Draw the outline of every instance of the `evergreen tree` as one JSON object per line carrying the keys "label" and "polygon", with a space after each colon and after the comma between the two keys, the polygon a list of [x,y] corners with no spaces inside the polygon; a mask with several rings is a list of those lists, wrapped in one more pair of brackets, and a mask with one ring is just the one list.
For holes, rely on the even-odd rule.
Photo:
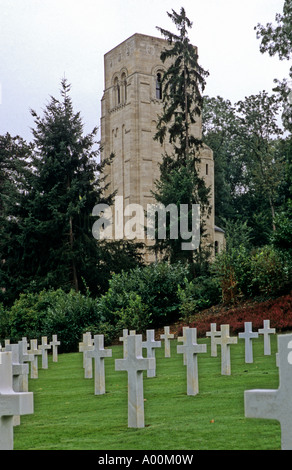
{"label": "evergreen tree", "polygon": [[28,144],[19,136],[13,137],[8,133],[0,138],[0,300],[11,300],[14,296],[17,285],[15,274],[20,266],[15,243],[15,237],[18,232],[18,225],[19,223],[18,212],[23,196],[27,191],[26,179],[30,172],[30,165],[32,153],[32,145]]}
{"label": "evergreen tree", "polygon": [[166,48],[161,55],[161,59],[163,63],[170,58],[171,64],[164,74],[162,81],[163,113],[158,119],[157,128],[155,139],[163,143],[168,136],[170,142],[173,146],[174,155],[176,159],[185,161],[194,156],[194,151],[201,146],[201,140],[195,137],[192,133],[191,127],[201,113],[203,100],[202,95],[206,82],[205,80],[209,73],[199,65],[197,50],[190,42],[188,35],[188,28],[192,28],[192,23],[187,17],[184,8],[181,8],[180,15],[173,10],[172,13],[167,13],[174,23],[178,30],[178,35],[161,28],[157,28],[166,39],[171,47]]}
{"label": "evergreen tree", "polygon": [[99,203],[111,204],[111,197],[104,199],[102,188],[102,167],[98,162],[99,149],[95,149],[96,143],[95,139],[96,129],[88,135],[83,135],[83,125],[79,113],[74,113],[71,99],[69,95],[70,88],[65,79],[61,82],[61,101],[52,97],[41,118],[32,110],[35,119],[34,138],[34,150],[31,156],[31,171],[26,176],[25,190],[20,195],[19,202],[12,211],[14,224],[10,247],[6,245],[5,266],[7,272],[6,279],[15,294],[26,289],[35,290],[60,287],[67,291],[72,288],[78,291],[88,287],[92,293],[96,293],[103,277],[101,262],[102,252],[92,234],[93,219],[91,215],[94,206]]}
{"label": "evergreen tree", "polygon": [[[189,222],[193,204],[200,204],[202,219],[207,216],[209,209],[209,190],[206,186],[203,179],[199,177],[198,166],[200,162],[198,155],[198,151],[203,142],[193,134],[193,127],[202,110],[202,91],[205,85],[205,80],[208,74],[198,63],[197,49],[191,44],[188,35],[188,28],[193,27],[191,22],[187,17],[185,11],[182,7],[179,14],[172,9],[172,13],[167,13],[174,23],[178,31],[176,34],[158,27],[158,29],[168,41],[168,47],[163,50],[161,56],[162,62],[170,61],[170,65],[162,76],[162,92],[163,110],[157,124],[157,132],[154,138],[162,144],[167,140],[171,143],[172,153],[165,153],[162,157],[162,161],[160,165],[160,180],[156,182],[156,189],[153,193],[156,200],[166,206],[170,204],[176,204],[178,208],[180,204],[187,204],[189,209]],[[193,263],[194,259],[194,251],[181,251],[181,237],[174,241],[169,237],[170,229],[170,219],[168,219],[167,226],[168,237],[163,240],[156,239],[154,250],[163,252],[170,261],[174,262],[180,259]]]}
{"label": "evergreen tree", "polygon": [[[32,146],[28,144],[19,136],[13,137],[8,133],[5,135],[0,137],[0,216],[4,217],[9,214],[10,209],[16,202],[17,197],[20,192],[24,190],[25,175],[29,169],[29,160],[32,150]],[[4,218],[2,220],[1,228],[4,222]]]}

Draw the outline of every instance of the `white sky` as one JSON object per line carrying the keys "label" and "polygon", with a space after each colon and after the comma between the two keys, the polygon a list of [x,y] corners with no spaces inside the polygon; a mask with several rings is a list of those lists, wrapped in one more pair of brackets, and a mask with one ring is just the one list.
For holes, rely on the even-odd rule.
{"label": "white sky", "polygon": [[28,141],[32,140],[30,128],[35,125],[29,109],[34,109],[40,114],[52,96],[59,98],[60,81],[65,76],[72,86],[71,95],[75,112],[81,111],[86,133],[100,124],[100,101],[102,97],[104,81],[103,68],[103,57],[105,53],[135,33],[139,33],[161,37],[156,25],[175,32],[175,26],[165,13],[173,9],[178,12],[184,7],[188,17],[193,23],[190,35],[191,42],[199,48],[200,64],[210,72],[205,93],[211,96],[219,95],[234,102],[264,90],[271,92],[274,78],[288,77],[289,63],[259,52],[260,41],[256,39],[254,27],[257,23],[275,22],[275,13],[282,13],[284,0],[8,0],[0,0],[0,134],[19,135]]}

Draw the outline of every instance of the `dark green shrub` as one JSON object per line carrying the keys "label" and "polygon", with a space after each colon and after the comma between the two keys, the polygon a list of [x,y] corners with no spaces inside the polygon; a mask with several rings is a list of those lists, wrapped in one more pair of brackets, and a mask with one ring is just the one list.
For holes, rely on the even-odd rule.
{"label": "dark green shrub", "polygon": [[241,298],[245,298],[257,296],[273,296],[278,294],[285,286],[289,284],[289,270],[287,260],[271,246],[267,246],[253,250],[248,250],[241,245],[239,248],[220,253],[216,258],[213,267],[213,271],[221,287],[223,302],[228,303],[234,302]]}
{"label": "dark green shrub", "polygon": [[228,251],[223,251],[217,255],[214,263],[212,267],[212,270],[221,288],[222,300],[223,302],[228,304],[237,301],[240,296],[249,295],[252,279],[250,257],[250,253],[248,249],[241,245],[239,248],[233,248]]}
{"label": "dark green shrub", "polygon": [[253,277],[252,284],[253,293],[261,295],[274,295],[278,293],[288,280],[287,277],[286,264],[283,258],[272,246],[266,246],[265,247],[258,249],[251,258],[252,272]]}
{"label": "dark green shrub", "polygon": [[88,325],[97,325],[101,322],[98,313],[96,301],[88,296],[83,295],[72,290],[68,294],[60,289],[48,291],[44,290],[37,294],[22,294],[16,302],[12,306],[9,313],[9,335],[11,342],[19,341],[24,335],[29,339],[36,339],[40,340],[42,336],[48,336],[49,341],[53,334],[57,334],[61,343],[60,352],[69,352],[77,350],[83,332],[87,329]]}
{"label": "dark green shrub", "polygon": [[201,276],[190,281],[186,278],[183,288],[180,284],[178,287],[178,295],[180,302],[179,311],[180,309],[181,317],[187,324],[191,316],[204,309],[217,304],[221,301],[221,292],[217,279],[211,276],[207,277]]}
{"label": "dark green shrub", "polygon": [[106,294],[101,297],[98,301],[98,308],[100,317],[102,322],[108,322],[114,325],[118,325],[139,330],[143,330],[150,325],[154,328],[160,326],[166,322],[171,322],[178,319],[180,302],[178,295],[177,288],[178,284],[184,285],[185,279],[189,276],[188,268],[184,265],[180,263],[172,265],[162,262],[141,268],[137,268],[127,272],[123,272],[119,274],[114,274],[110,282],[110,286]]}

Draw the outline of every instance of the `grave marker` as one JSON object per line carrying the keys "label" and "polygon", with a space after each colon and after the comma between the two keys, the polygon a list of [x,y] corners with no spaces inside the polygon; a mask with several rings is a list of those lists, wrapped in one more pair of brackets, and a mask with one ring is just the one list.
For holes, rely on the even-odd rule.
{"label": "grave marker", "polygon": [[221,325],[220,329],[221,333],[220,337],[215,337],[215,342],[221,346],[221,374],[224,375],[230,375],[231,373],[230,354],[230,348],[231,344],[236,344],[237,342],[237,338],[235,337],[230,337],[229,332],[229,325]]}
{"label": "grave marker", "polygon": [[23,381],[22,377],[23,375],[28,376],[29,374],[29,364],[20,362],[20,345],[18,344],[10,344],[6,346],[6,350],[7,352],[11,352],[12,356],[12,363],[13,383],[13,387],[14,391],[19,392],[25,392],[28,390],[23,387]]}
{"label": "grave marker", "polygon": [[217,345],[215,341],[215,337],[220,337],[221,333],[220,331],[217,331],[217,327],[216,323],[211,323],[210,327],[210,331],[206,333],[206,336],[211,338],[211,357],[217,357]]}
{"label": "grave marker", "polygon": [[12,387],[12,352],[0,352],[0,450],[13,450],[13,417],[16,416],[33,413],[33,393],[29,392],[15,392]]}
{"label": "grave marker", "polygon": [[104,349],[104,335],[94,335],[94,346],[92,350],[87,350],[85,353],[88,359],[94,359],[95,365],[95,395],[100,395],[105,393],[105,380],[104,357],[112,357],[112,350],[108,349]]}
{"label": "grave marker", "polygon": [[30,341],[30,348],[27,353],[33,356],[33,360],[31,362],[31,378],[33,379],[37,379],[38,377],[38,356],[42,354],[42,353],[38,348],[37,343],[37,339],[34,339]]}
{"label": "grave marker", "polygon": [[146,330],[146,341],[142,342],[142,348],[147,349],[147,358],[153,358],[154,360],[154,364],[155,364],[153,369],[148,369],[147,372],[147,377],[155,377],[156,373],[156,363],[155,352],[155,348],[160,348],[161,346],[161,341],[155,341],[155,330]]}
{"label": "grave marker", "polygon": [[123,329],[123,336],[118,339],[122,342],[123,342],[123,356],[126,357],[127,355],[127,338],[130,334],[131,336],[136,334],[136,330],[130,330],[129,334],[128,331],[128,329]]}
{"label": "grave marker", "polygon": [[86,356],[85,352],[93,349],[93,343],[92,339],[91,334],[90,332],[86,332],[83,336],[83,340],[79,345],[79,352],[83,352],[83,359],[84,377],[87,378],[92,378],[93,374],[92,369],[92,361]]}
{"label": "grave marker", "polygon": [[[188,328],[189,330],[189,327],[183,327],[183,335],[179,337],[178,336],[178,341],[180,342],[184,342],[182,343],[185,344],[186,338],[186,332]],[[183,358],[183,362],[185,366],[186,364],[186,356],[184,353]]]}
{"label": "grave marker", "polygon": [[271,355],[270,335],[273,334],[277,333],[276,332],[275,328],[270,328],[270,320],[264,320],[263,324],[263,328],[258,330],[258,333],[264,335],[264,355]]}
{"label": "grave marker", "polygon": [[[26,363],[20,363],[19,358],[19,344],[11,344],[7,344],[5,349],[7,352],[11,352],[12,356],[12,376],[13,374],[12,383],[12,387],[15,392],[25,392],[29,390],[25,389],[23,384],[29,382],[22,377],[25,376],[28,380],[29,369],[29,365]],[[14,416],[13,421],[14,426],[20,424],[20,416]]]}
{"label": "grave marker", "polygon": [[197,355],[200,353],[206,353],[207,349],[206,344],[197,344],[197,328],[190,328],[186,330],[186,339],[183,345],[177,345],[177,352],[185,354],[186,358],[187,374],[187,395],[194,395],[198,394],[199,389],[198,378],[198,366]]}
{"label": "grave marker", "polygon": [[248,390],[244,392],[245,417],[252,418],[273,419],[280,422],[281,430],[281,446],[283,450],[292,450],[292,402],[291,398],[292,390],[292,334],[278,336],[278,345],[279,387],[277,390],[263,389]]}
{"label": "grave marker", "polygon": [[161,333],[160,338],[164,340],[165,352],[165,357],[171,357],[170,342],[169,340],[174,338],[174,334],[170,334],[170,328],[169,326],[165,326],[164,329],[164,334],[162,334]]}
{"label": "grave marker", "polygon": [[253,332],[252,329],[252,322],[245,322],[244,325],[245,331],[238,334],[239,338],[246,340],[245,341],[245,362],[248,363],[253,363],[253,348],[252,339],[257,338],[258,338],[258,332]]}
{"label": "grave marker", "polygon": [[142,353],[142,335],[129,335],[127,340],[128,344],[128,354],[126,358],[115,360],[115,371],[127,371],[128,375],[128,427],[139,428],[144,427],[144,406],[143,383],[143,370],[153,369],[155,366],[155,362],[154,358],[143,358]]}
{"label": "grave marker", "polygon": [[119,342],[120,340],[123,344],[123,356],[126,357],[127,353],[127,343],[128,329],[123,329],[123,336],[121,337],[119,337]]}
{"label": "grave marker", "polygon": [[53,362],[58,362],[58,345],[59,347],[61,343],[57,339],[57,335],[53,335],[52,337],[52,341],[50,343],[51,348],[52,346],[53,356]]}
{"label": "grave marker", "polygon": [[[20,341],[18,342],[19,348],[19,361],[21,364],[26,363],[32,362],[34,358],[33,354],[28,354],[27,349],[27,341],[25,337]],[[22,390],[26,392],[28,391],[28,375],[23,375],[22,378],[23,383],[22,384]]]}
{"label": "grave marker", "polygon": [[41,350],[42,358],[42,369],[48,369],[48,350],[51,349],[51,344],[50,346],[47,342],[47,337],[45,336],[43,336],[41,345],[39,346],[39,350]]}

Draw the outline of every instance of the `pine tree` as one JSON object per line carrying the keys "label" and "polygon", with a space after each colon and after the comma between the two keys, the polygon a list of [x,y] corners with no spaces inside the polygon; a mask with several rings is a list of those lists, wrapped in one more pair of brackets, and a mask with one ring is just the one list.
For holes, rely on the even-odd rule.
{"label": "pine tree", "polygon": [[15,239],[18,235],[19,231],[19,210],[23,196],[27,191],[26,179],[30,172],[30,167],[32,152],[32,145],[26,143],[20,136],[12,137],[8,132],[5,136],[0,136],[0,301],[10,301],[14,296],[17,289],[17,283],[15,273],[18,273],[19,265],[19,260],[17,248],[18,244]]}
{"label": "pine tree", "polygon": [[99,266],[102,256],[101,249],[92,234],[93,219],[91,215],[95,205],[99,203],[111,204],[111,196],[104,200],[102,187],[102,166],[108,163],[99,164],[98,156],[99,149],[96,145],[96,128],[89,135],[83,135],[83,125],[79,113],[74,113],[71,99],[69,95],[70,86],[65,79],[61,81],[61,99],[52,98],[40,118],[35,111],[31,111],[35,120],[34,137],[34,149],[31,156],[31,171],[26,177],[26,189],[22,192],[19,203],[14,209],[14,217],[17,222],[14,226],[14,233],[11,239],[14,254],[10,258],[10,280],[16,293],[25,290],[39,290],[43,288],[62,288],[67,291],[72,288],[76,290],[85,290],[85,285],[91,292],[96,293],[103,268]]}
{"label": "pine tree", "polygon": [[[209,197],[209,190],[206,186],[204,181],[199,175],[199,150],[202,144],[201,140],[194,136],[192,129],[201,112],[202,106],[202,92],[205,86],[205,80],[209,73],[199,65],[197,50],[190,42],[187,29],[193,27],[191,22],[187,17],[185,11],[182,7],[179,15],[173,9],[171,13],[167,13],[174,23],[178,31],[176,34],[158,27],[158,29],[167,40],[168,46],[161,54],[162,63],[168,60],[171,64],[162,76],[162,92],[163,110],[157,121],[157,131],[154,139],[163,144],[167,139],[171,145],[172,153],[163,154],[160,166],[160,180],[156,182],[156,189],[153,193],[156,200],[166,206],[170,204],[188,204],[190,217],[193,204],[200,204],[202,218],[201,225],[201,233],[204,233],[203,220],[210,212]],[[154,250],[163,252],[170,261],[174,262],[180,259],[193,263],[194,259],[194,252],[181,250],[181,239],[173,240],[169,238],[162,240],[156,239]],[[168,219],[168,232],[170,231]],[[201,247],[197,254],[201,252]]]}
{"label": "pine tree", "polygon": [[187,17],[184,8],[181,8],[180,15],[173,10],[172,13],[167,13],[177,27],[179,34],[175,34],[162,28],[157,28],[167,40],[170,47],[166,48],[161,55],[161,59],[163,63],[168,59],[171,59],[171,64],[164,74],[162,80],[163,112],[158,121],[155,139],[163,143],[167,136],[169,137],[169,142],[173,144],[174,154],[178,160],[185,160],[194,155],[194,150],[200,147],[202,141],[194,137],[191,132],[191,126],[195,123],[197,118],[201,113],[203,100],[202,93],[206,84],[206,79],[209,74],[199,65],[197,50],[190,42],[188,35],[188,28],[192,28],[192,23]]}

